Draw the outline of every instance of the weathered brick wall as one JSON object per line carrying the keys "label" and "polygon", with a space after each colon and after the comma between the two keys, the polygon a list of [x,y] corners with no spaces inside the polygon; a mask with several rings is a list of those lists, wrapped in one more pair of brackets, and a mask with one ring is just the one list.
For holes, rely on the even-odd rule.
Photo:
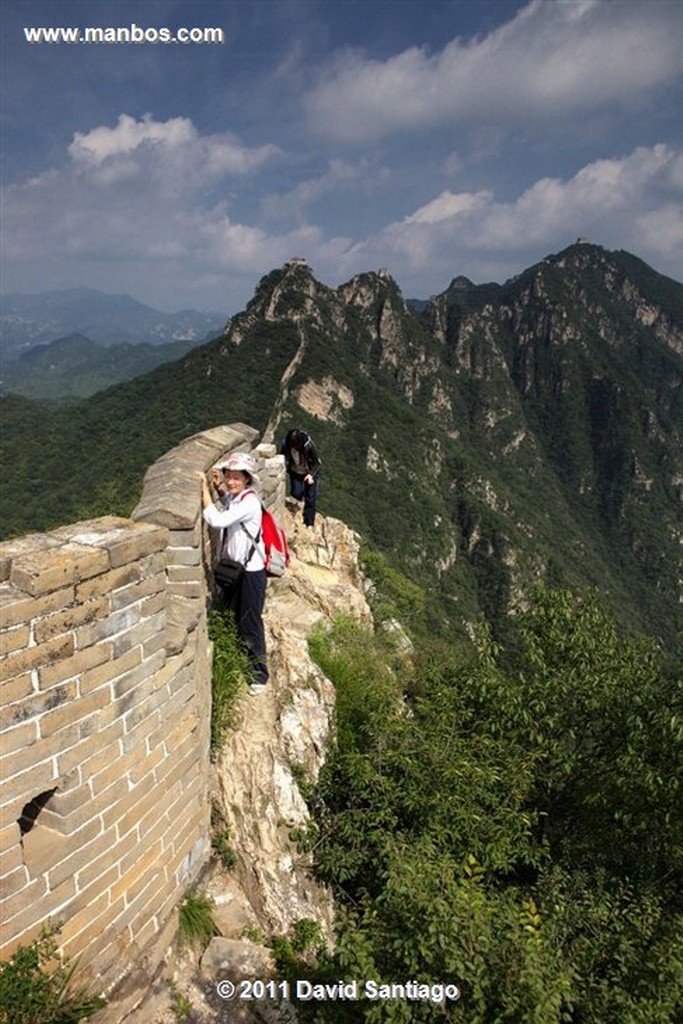
{"label": "weathered brick wall", "polygon": [[[6,959],[19,944],[29,942],[48,920],[61,922],[61,947],[66,954],[80,956],[82,969],[106,989],[122,979],[136,979],[139,988],[149,979],[176,926],[175,908],[205,862],[210,849],[209,814],[210,646],[206,628],[208,543],[202,525],[198,474],[232,449],[250,449],[257,434],[252,428],[239,424],[198,433],[157,461],[146,474],[142,498],[131,519],[106,517],[0,543],[0,959]],[[283,462],[264,446],[260,451],[265,503],[277,507],[284,495]]]}

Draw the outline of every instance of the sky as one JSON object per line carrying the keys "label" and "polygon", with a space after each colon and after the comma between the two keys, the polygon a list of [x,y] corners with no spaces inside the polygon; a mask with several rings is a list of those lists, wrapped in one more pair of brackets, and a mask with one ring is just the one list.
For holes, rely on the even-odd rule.
{"label": "sky", "polygon": [[[408,298],[427,298],[444,290],[455,276],[500,283],[581,237],[610,249],[626,249],[677,281],[683,279],[683,2],[668,0],[228,0],[116,0],[2,0],[0,133],[2,205],[0,291],[35,292],[83,287],[128,295],[167,312],[190,308],[230,315],[244,308],[262,276],[295,256],[307,259],[319,281],[334,287],[362,272],[386,268]],[[46,42],[43,29],[107,29],[102,42]]]}

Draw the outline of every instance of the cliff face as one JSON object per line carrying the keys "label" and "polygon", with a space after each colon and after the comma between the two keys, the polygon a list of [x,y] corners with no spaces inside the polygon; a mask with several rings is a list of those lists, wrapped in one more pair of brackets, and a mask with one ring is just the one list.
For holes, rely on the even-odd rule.
{"label": "cliff face", "polygon": [[314,434],[325,459],[321,501],[392,557],[405,574],[444,595],[437,614],[451,619],[444,628],[457,628],[482,613],[502,631],[506,613],[520,605],[538,575],[570,587],[598,586],[618,617],[630,625],[673,639],[680,586],[677,573],[683,445],[681,337],[683,333],[683,293],[680,285],[660,276],[634,257],[583,243],[549,257],[504,285],[474,285],[462,276],[415,313],[387,272],[361,274],[334,290],[318,283],[307,266],[289,265],[263,279],[247,312],[254,345],[260,316],[284,332],[295,324],[299,343],[268,426],[272,437],[297,421]]}
{"label": "cliff face", "polygon": [[224,937],[239,938],[246,925],[256,926],[267,935],[289,933],[297,920],[316,919],[331,939],[332,901],[311,879],[309,857],[298,854],[291,832],[306,825],[309,815],[299,788],[299,780],[315,781],[331,738],[334,688],[309,657],[306,639],[315,625],[328,623],[340,613],[370,625],[370,612],[364,596],[357,557],[357,541],[352,532],[340,521],[320,516],[313,530],[305,529],[290,511],[283,518],[294,556],[285,577],[269,582],[265,616],[270,678],[265,694],[244,696],[239,712],[239,725],[230,733],[214,767],[213,803],[215,816],[227,825],[238,864],[230,875],[218,874],[211,888],[217,901]]}

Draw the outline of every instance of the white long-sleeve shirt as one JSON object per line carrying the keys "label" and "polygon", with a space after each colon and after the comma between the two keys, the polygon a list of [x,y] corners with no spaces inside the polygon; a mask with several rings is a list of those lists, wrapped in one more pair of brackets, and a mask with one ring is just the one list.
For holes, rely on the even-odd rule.
{"label": "white long-sleeve shirt", "polygon": [[[265,568],[263,542],[260,536],[262,518],[261,503],[255,491],[248,489],[233,497],[226,496],[220,500],[226,503],[224,508],[220,509],[213,504],[203,509],[203,517],[209,526],[223,531],[220,548],[221,554],[246,564],[247,571],[256,571]],[[251,558],[247,561],[252,542],[258,536],[259,540],[255,546]]]}

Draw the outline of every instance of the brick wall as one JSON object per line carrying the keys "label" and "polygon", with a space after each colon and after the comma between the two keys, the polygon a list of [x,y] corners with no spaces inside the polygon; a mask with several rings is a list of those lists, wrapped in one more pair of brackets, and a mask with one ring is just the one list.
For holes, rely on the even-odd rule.
{"label": "brick wall", "polygon": [[[176,928],[176,906],[205,863],[210,849],[209,816],[210,646],[206,629],[208,540],[201,519],[198,471],[207,469],[231,449],[251,450],[257,432],[241,423],[196,434],[157,461],[147,472],[141,500],[130,519],[106,517],[0,543],[0,959],[6,959],[20,943],[28,943],[48,920],[60,922],[62,951],[80,957],[82,970],[105,988],[135,976],[143,988]],[[255,451],[260,460],[265,503],[277,509],[285,494],[282,460],[266,445]]]}

